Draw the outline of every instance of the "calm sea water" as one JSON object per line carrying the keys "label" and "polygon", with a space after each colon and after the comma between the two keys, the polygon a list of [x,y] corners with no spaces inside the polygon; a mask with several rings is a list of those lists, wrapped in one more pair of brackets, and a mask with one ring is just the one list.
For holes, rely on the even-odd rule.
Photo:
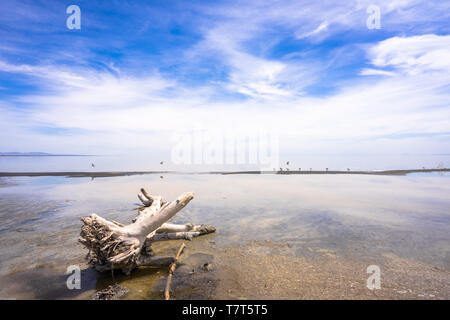
{"label": "calm sea water", "polygon": [[[157,157],[153,155],[136,154],[136,155],[119,156],[51,157],[0,157],[0,172],[65,171],[149,171],[157,170],[192,171],[208,171],[223,170],[227,171],[246,170],[259,170],[260,166],[244,164],[222,165],[192,164],[175,164],[170,160],[170,155]],[[370,155],[348,156],[308,156],[280,156],[278,167],[288,167],[292,170],[303,169],[325,170],[325,168],[332,170],[345,170],[349,168],[353,170],[377,170],[400,169],[419,169],[423,167],[429,168],[450,167],[450,155]],[[289,160],[289,166],[285,165]],[[95,167],[90,166],[93,162]]]}
{"label": "calm sea water", "polygon": [[[217,248],[255,241],[269,241],[288,244],[293,256],[310,256],[321,250],[330,250],[341,259],[367,259],[375,264],[387,253],[450,270],[450,175],[371,176],[357,175],[318,175],[310,176],[276,175],[171,175],[153,175],[91,179],[85,178],[43,177],[29,178],[25,177],[3,178],[0,182],[0,297],[57,298],[74,298],[78,293],[65,289],[65,270],[69,265],[82,263],[87,252],[77,242],[81,224],[78,218],[94,212],[108,219],[129,223],[136,213],[131,209],[138,205],[137,192],[141,186],[169,200],[186,191],[195,191],[195,199],[172,220],[176,223],[212,224],[217,228],[217,233],[195,239],[188,244],[191,253],[210,251],[214,257]],[[140,276],[132,297],[149,298],[152,281],[163,275],[156,273]],[[99,277],[94,271],[83,271],[83,288],[90,291],[98,285]],[[166,243],[157,254],[173,253],[179,245]]]}

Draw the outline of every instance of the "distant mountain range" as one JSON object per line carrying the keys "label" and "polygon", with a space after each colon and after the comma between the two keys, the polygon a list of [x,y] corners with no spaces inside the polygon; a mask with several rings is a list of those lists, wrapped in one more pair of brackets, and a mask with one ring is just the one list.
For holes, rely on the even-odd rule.
{"label": "distant mountain range", "polygon": [[68,154],[55,154],[40,152],[0,152],[0,156],[88,156],[88,155]]}

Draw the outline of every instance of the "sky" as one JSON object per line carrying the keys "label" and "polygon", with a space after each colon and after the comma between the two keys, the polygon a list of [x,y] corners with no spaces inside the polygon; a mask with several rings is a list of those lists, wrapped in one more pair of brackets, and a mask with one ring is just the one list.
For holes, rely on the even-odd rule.
{"label": "sky", "polygon": [[[316,154],[450,154],[450,1],[351,1],[179,1],[75,0],[71,1],[9,0],[0,2],[0,151],[96,154],[169,154],[174,144],[174,132],[181,130],[270,130],[278,134],[280,152],[285,155]],[[68,29],[66,8],[78,4],[81,14],[81,29]],[[369,5],[380,8],[380,28],[367,28]]]}

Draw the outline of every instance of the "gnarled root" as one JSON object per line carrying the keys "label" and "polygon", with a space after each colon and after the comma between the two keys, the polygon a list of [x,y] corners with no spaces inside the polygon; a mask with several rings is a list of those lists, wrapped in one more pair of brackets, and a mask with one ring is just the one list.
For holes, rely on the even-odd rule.
{"label": "gnarled root", "polygon": [[116,269],[121,269],[128,273],[137,266],[136,261],[141,249],[141,246],[138,239],[125,238],[118,228],[123,228],[116,225],[109,224],[109,221],[103,219],[94,214],[89,217],[79,219],[85,224],[81,228],[81,230],[79,242],[89,249],[88,257],[90,265],[99,266],[110,266]]}

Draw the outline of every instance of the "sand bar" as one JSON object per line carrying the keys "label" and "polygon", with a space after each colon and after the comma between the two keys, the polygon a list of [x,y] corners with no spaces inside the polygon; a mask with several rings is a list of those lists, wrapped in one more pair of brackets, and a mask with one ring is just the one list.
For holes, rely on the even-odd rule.
{"label": "sand bar", "polygon": [[244,174],[285,174],[303,175],[316,174],[320,175],[329,174],[338,174],[377,175],[405,175],[413,173],[439,173],[450,172],[450,168],[442,168],[438,169],[415,169],[395,170],[351,171],[343,171],[331,170],[327,171],[321,170],[313,170],[309,171],[305,170],[299,171],[294,170],[290,171],[283,170],[283,171],[226,171],[198,172],[166,171],[117,171],[95,172],[0,172],[0,177],[27,177],[50,176],[81,177],[89,177],[93,178],[127,176],[153,174],[221,174],[225,175]]}

